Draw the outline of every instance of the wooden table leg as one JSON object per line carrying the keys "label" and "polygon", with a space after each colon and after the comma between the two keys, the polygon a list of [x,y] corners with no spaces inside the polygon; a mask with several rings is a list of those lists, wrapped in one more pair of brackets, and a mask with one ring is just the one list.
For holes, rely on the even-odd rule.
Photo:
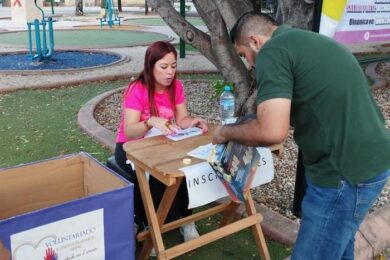
{"label": "wooden table leg", "polygon": [[149,185],[145,175],[145,171],[140,168],[136,166],[136,171],[137,177],[139,184],[145,210],[149,225],[150,237],[144,241],[142,249],[139,255],[138,259],[148,259],[150,252],[152,248],[152,240],[157,254],[165,250],[163,242],[160,228],[164,222],[168,214],[174,199],[176,195],[181,183],[184,178],[177,178],[176,182],[173,186],[168,186],[165,191],[158,210],[156,214],[154,207],[153,200],[151,194]]}
{"label": "wooden table leg", "polygon": [[237,203],[233,201],[231,201],[228,206],[226,210],[225,210],[223,214],[223,218],[220,223],[220,227],[227,225],[231,220],[234,216],[235,212],[236,214],[237,209],[240,205],[240,203]]}
{"label": "wooden table leg", "polygon": [[[145,207],[145,211],[149,225],[150,235],[156,250],[159,251],[163,251],[164,247],[161,234],[159,227],[158,221],[154,207],[152,198],[149,186],[149,184],[145,175],[145,171],[142,169],[136,166],[136,173],[144,206]],[[144,244],[140,253],[138,259],[148,259],[152,247],[149,242]]]}
{"label": "wooden table leg", "polygon": [[[262,229],[260,224],[255,224],[257,225],[252,226],[252,231],[255,238],[257,248],[262,259],[265,260],[270,260],[270,257],[266,243],[265,238],[263,234]],[[251,215],[257,214],[253,200],[250,192],[249,191],[247,199],[245,201],[246,211],[248,215],[249,216],[253,216]]]}
{"label": "wooden table leg", "polygon": [[162,199],[160,203],[159,207],[157,211],[157,215],[160,228],[163,225],[166,218],[168,214],[174,200],[182,182],[184,178],[185,177],[178,177],[175,184],[171,186],[167,186]]}

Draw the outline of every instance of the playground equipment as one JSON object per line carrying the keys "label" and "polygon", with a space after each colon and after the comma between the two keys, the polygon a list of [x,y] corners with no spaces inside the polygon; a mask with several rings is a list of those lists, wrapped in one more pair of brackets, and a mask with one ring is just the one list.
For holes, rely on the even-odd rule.
{"label": "playground equipment", "polygon": [[[53,22],[52,17],[45,17],[44,11],[37,5],[36,0],[35,0],[35,6],[42,12],[42,18],[40,22],[37,18],[32,22],[27,22],[28,29],[29,49],[29,54],[32,60],[45,61],[50,60],[54,52],[54,43]],[[32,26],[34,26],[35,38],[36,54],[33,53],[32,32]],[[46,29],[48,25],[49,41],[49,48],[47,42],[47,34]],[[42,45],[41,42],[41,26],[42,28]]]}
{"label": "playground equipment", "polygon": [[105,12],[103,16],[103,17],[98,18],[100,21],[100,26],[102,29],[103,25],[108,25],[111,29],[114,24],[118,24],[120,27],[122,17],[120,16],[119,15],[118,9],[114,7],[113,2],[113,0],[105,0],[105,7],[104,5]]}

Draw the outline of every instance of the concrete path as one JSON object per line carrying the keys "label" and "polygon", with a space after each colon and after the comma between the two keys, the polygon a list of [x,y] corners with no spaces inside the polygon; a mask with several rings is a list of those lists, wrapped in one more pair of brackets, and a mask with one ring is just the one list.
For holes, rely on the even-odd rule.
{"label": "concrete path", "polygon": [[[147,46],[137,46],[139,47],[110,48],[88,49],[90,50],[115,52],[123,56],[127,60],[111,66],[105,66],[91,69],[87,69],[66,71],[54,71],[44,72],[40,71],[30,72],[23,71],[13,72],[4,72],[0,71],[0,92],[6,92],[28,88],[50,88],[60,86],[73,85],[88,81],[107,80],[111,80],[130,77],[138,74],[143,68],[143,62],[144,56]],[[67,7],[55,8],[56,15],[60,17],[56,23],[54,28],[69,29],[82,25],[85,26],[98,26],[96,19],[100,11],[100,8],[94,7],[85,8],[86,17],[74,17],[72,13],[74,10]],[[187,50],[185,59],[178,59],[178,66],[179,72],[190,73],[217,72],[215,66],[202,55],[197,52],[188,52]],[[10,31],[21,30],[27,30],[24,28],[13,26],[9,18],[10,14],[10,8],[2,7],[0,11],[0,28]],[[149,26],[142,29],[144,31],[161,33],[166,35],[172,39],[172,43],[178,43],[179,38],[168,26]],[[145,16],[139,7],[131,8],[127,7],[121,15],[126,19],[149,18],[158,17],[156,14]],[[18,47],[0,44],[0,53],[20,51],[27,51],[27,47]],[[44,8],[46,13],[50,13],[50,9]],[[206,31],[205,27],[201,25],[200,29]]]}
{"label": "concrete path", "polygon": [[[4,73],[0,72],[0,92],[5,92],[14,91],[19,89],[32,88],[50,88],[62,86],[78,84],[84,82],[102,80],[113,80],[122,78],[126,78],[130,79],[130,77],[138,74],[143,68],[143,59],[147,47],[143,46],[138,47],[113,49],[100,49],[96,51],[109,51],[118,53],[129,58],[127,61],[112,66],[100,67],[94,69],[78,70],[72,70],[68,72],[61,72],[51,71],[47,73],[37,72],[31,74],[30,73]],[[179,59],[178,64],[179,72],[192,73],[210,72],[211,71],[217,72],[216,68],[203,56],[197,53],[189,53],[185,59]],[[0,48],[0,52],[5,50]]]}

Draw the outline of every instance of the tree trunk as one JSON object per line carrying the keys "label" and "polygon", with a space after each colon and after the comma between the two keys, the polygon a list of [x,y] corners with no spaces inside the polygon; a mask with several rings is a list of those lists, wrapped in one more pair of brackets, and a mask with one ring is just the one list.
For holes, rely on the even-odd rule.
{"label": "tree trunk", "polygon": [[[256,111],[255,101],[256,97],[256,83],[252,74],[247,71],[245,66],[241,59],[235,52],[234,47],[229,38],[228,31],[242,14],[254,10],[253,2],[258,9],[261,5],[261,1],[257,0],[216,0],[212,1],[206,0],[193,0],[194,5],[198,13],[205,23],[209,31],[207,34],[198,29],[182,17],[174,8],[170,0],[148,0],[149,4],[155,9],[169,26],[188,44],[190,44],[196,48],[208,59],[216,66],[223,76],[226,82],[233,83],[237,86],[235,93],[236,99],[236,115],[242,115]],[[307,29],[312,28],[313,5],[311,0],[295,0],[283,1],[279,0],[277,12],[277,18],[280,23],[286,23],[293,26]]]}
{"label": "tree trunk", "polygon": [[292,0],[286,1],[282,0],[278,0],[278,4],[275,18],[281,25],[282,23],[291,25],[293,27],[300,28],[308,30],[312,30],[313,24],[313,16],[314,6],[313,2],[306,0]]}
{"label": "tree trunk", "polygon": [[[211,50],[215,57],[216,61],[216,66],[228,83],[235,83],[236,87],[235,95],[236,97],[236,115],[242,115],[253,111],[253,104],[247,102],[250,94],[253,88],[250,84],[252,80],[240,58],[235,52],[234,47],[231,43],[226,27],[231,28],[239,17],[245,12],[250,11],[252,7],[248,1],[245,6],[245,1],[240,1],[239,4],[235,1],[231,0],[219,0],[215,1],[201,0],[194,0],[193,2],[199,14],[205,22],[209,29],[211,44]],[[230,10],[232,12],[227,12],[226,10]],[[233,12],[239,10],[242,12]]]}
{"label": "tree trunk", "polygon": [[76,16],[80,16],[84,15],[83,10],[83,0],[76,0],[75,3],[76,6],[75,13]]}

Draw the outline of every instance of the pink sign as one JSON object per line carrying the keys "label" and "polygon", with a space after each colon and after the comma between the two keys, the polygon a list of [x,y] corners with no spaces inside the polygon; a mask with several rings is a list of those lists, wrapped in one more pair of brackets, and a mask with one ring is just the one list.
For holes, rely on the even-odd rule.
{"label": "pink sign", "polygon": [[385,29],[381,30],[372,30],[350,31],[337,31],[335,34],[333,38],[337,41],[343,43],[351,43],[372,42],[380,42],[389,41],[390,39],[390,29]]}

